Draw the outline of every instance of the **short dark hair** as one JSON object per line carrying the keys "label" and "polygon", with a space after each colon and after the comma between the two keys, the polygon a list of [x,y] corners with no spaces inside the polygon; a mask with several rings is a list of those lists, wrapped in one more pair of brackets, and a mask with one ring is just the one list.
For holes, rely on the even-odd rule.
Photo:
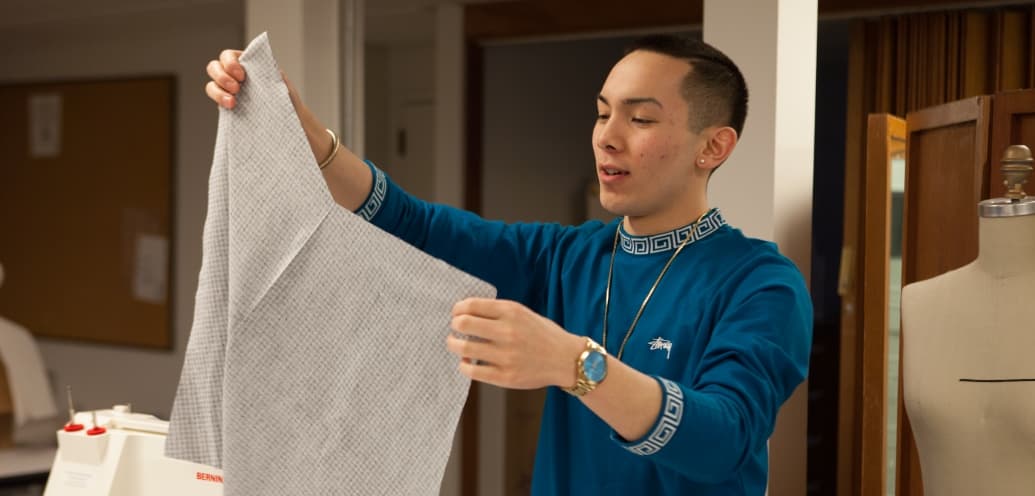
{"label": "short dark hair", "polygon": [[682,95],[690,107],[689,123],[692,130],[698,132],[707,127],[715,125],[731,126],[740,137],[746,117],[748,102],[748,92],[744,78],[740,70],[730,58],[714,47],[698,39],[683,35],[650,35],[635,40],[626,49],[625,54],[640,50],[658,53],[687,61],[692,66],[682,83]]}

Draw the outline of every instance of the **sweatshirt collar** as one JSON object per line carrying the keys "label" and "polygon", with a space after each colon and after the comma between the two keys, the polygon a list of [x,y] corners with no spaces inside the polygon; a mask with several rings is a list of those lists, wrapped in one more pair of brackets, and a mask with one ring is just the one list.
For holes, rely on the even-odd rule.
{"label": "sweatshirt collar", "polygon": [[649,255],[659,253],[669,252],[676,249],[687,236],[694,236],[687,243],[687,246],[699,241],[718,231],[723,226],[727,224],[718,209],[712,209],[701,219],[699,228],[692,223],[670,231],[647,236],[638,236],[627,233],[621,221],[619,223],[619,231],[621,248],[624,252],[635,255]]}

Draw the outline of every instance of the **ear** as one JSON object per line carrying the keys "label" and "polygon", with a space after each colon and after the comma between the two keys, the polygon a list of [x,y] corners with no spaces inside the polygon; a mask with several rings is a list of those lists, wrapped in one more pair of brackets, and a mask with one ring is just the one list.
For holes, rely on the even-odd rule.
{"label": "ear", "polygon": [[720,166],[728,157],[732,152],[736,145],[738,140],[737,132],[731,127],[725,126],[708,130],[701,134],[707,137],[703,147],[696,159],[695,165],[700,169],[711,171]]}

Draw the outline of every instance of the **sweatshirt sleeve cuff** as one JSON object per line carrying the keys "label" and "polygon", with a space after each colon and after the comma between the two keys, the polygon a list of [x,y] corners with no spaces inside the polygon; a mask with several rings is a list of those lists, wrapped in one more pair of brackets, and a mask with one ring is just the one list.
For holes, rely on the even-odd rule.
{"label": "sweatshirt sleeve cuff", "polygon": [[668,444],[674,437],[681,423],[684,403],[684,395],[680,386],[676,383],[667,379],[655,376],[661,387],[662,393],[662,406],[653,426],[644,437],[633,441],[626,441],[612,430],[611,439],[630,452],[642,456],[652,455],[658,452]]}
{"label": "sweatshirt sleeve cuff", "polygon": [[369,160],[364,161],[370,167],[373,178],[373,184],[371,190],[363,204],[354,212],[367,221],[371,221],[377,214],[380,210],[384,202],[387,190],[387,180],[384,173]]}

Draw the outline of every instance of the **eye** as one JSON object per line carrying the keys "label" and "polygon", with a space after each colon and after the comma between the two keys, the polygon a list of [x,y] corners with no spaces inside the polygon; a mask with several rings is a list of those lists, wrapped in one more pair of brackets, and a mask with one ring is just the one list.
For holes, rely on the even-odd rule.
{"label": "eye", "polygon": [[606,121],[610,116],[609,114],[603,113],[599,113],[597,117],[597,120],[600,121]]}
{"label": "eye", "polygon": [[633,117],[635,118],[631,119],[633,123],[640,124],[651,124],[657,122],[655,121],[650,119]]}

